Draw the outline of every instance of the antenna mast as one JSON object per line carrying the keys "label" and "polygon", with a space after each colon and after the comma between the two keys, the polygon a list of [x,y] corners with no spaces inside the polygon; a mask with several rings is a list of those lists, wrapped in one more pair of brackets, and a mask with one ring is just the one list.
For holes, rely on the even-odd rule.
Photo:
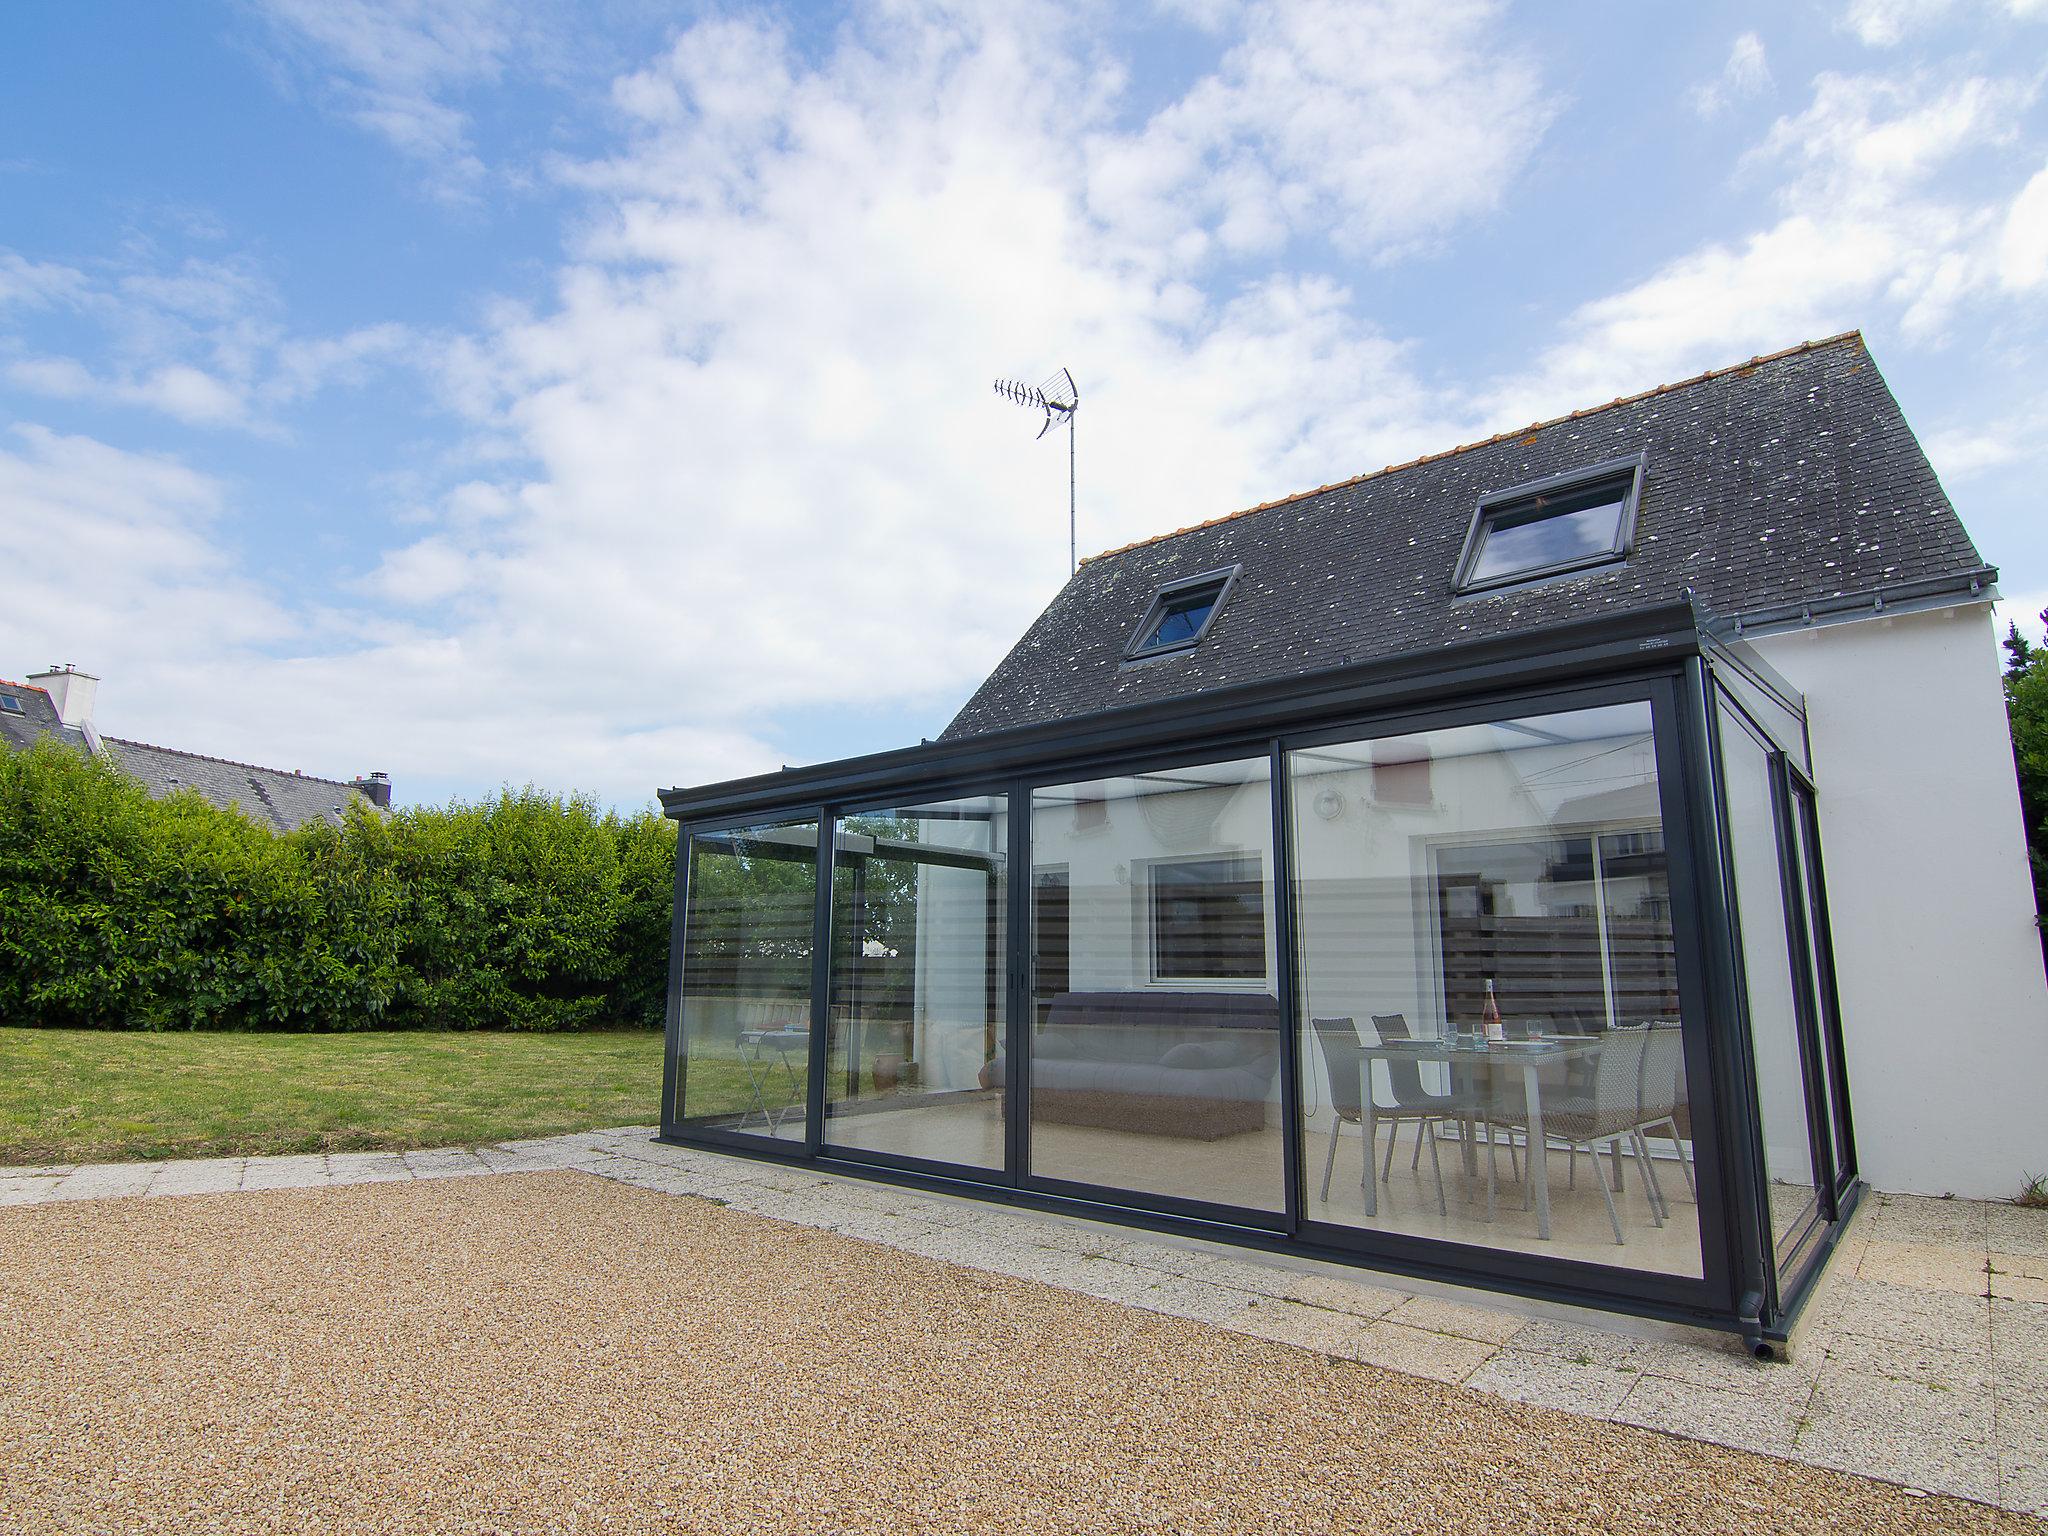
{"label": "antenna mast", "polygon": [[1014,380],[997,380],[994,385],[995,391],[1006,400],[1043,412],[1044,420],[1037,437],[1041,438],[1056,426],[1066,425],[1069,436],[1070,482],[1070,577],[1077,569],[1076,460],[1075,456],[1074,423],[1079,401],[1078,388],[1070,371],[1064,369],[1036,387]]}

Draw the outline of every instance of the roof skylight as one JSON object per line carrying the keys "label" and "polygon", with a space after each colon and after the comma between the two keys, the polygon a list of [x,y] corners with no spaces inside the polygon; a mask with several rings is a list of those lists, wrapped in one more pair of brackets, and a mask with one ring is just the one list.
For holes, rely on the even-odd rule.
{"label": "roof skylight", "polygon": [[1478,590],[1568,572],[1626,558],[1633,534],[1641,472],[1640,460],[1598,466],[1489,495],[1480,501],[1453,582],[1460,591]]}
{"label": "roof skylight", "polygon": [[9,693],[0,693],[0,710],[8,713],[21,714],[26,713],[17,695]]}
{"label": "roof skylight", "polygon": [[1226,570],[1203,574],[1161,586],[1126,648],[1126,659],[1138,659],[1191,648],[1199,643],[1221,609],[1238,572],[1237,566]]}

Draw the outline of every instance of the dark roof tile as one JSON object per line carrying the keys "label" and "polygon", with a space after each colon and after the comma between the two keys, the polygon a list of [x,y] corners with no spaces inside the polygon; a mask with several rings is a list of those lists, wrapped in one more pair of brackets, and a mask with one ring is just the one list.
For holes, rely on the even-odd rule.
{"label": "dark roof tile", "polygon": [[[1970,572],[1983,565],[1858,334],[1848,333],[1134,544],[1087,561],[948,726],[950,738],[1302,673],[1595,615],[1654,606],[1693,592],[1708,609],[1728,615],[1858,593],[1902,581]],[[1460,597],[1452,573],[1478,499],[1489,492],[1639,452],[1645,464],[1635,544],[1626,562],[1549,580]],[[1200,647],[1125,665],[1124,646],[1161,583],[1236,563],[1244,572]]]}

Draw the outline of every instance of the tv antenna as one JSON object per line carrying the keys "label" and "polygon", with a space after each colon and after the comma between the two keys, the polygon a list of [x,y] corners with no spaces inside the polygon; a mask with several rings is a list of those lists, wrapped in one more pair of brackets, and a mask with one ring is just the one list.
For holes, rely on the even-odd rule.
{"label": "tv antenna", "polygon": [[1016,404],[1041,411],[1044,419],[1036,438],[1041,438],[1057,426],[1065,425],[1069,435],[1070,481],[1070,577],[1077,568],[1077,539],[1074,419],[1078,409],[1079,393],[1071,372],[1064,368],[1038,386],[1031,386],[1015,380],[998,379],[993,388],[1002,397]]}

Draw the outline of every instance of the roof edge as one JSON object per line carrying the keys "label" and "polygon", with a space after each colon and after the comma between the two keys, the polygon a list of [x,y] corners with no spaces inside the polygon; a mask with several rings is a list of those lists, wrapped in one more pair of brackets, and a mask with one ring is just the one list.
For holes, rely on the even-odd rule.
{"label": "roof edge", "polygon": [[934,740],[907,747],[705,784],[657,791],[665,815],[683,822],[816,806],[826,800],[861,800],[870,794],[1005,779],[1025,764],[1043,767],[1132,751],[1170,751],[1190,742],[1261,738],[1316,722],[1340,721],[1418,700],[1482,696],[1511,676],[1520,684],[1667,664],[1698,645],[1700,609],[1689,595],[1658,605],[1493,635],[1290,675]]}
{"label": "roof edge", "polygon": [[308,783],[321,783],[362,793],[361,784],[296,771],[286,770],[128,739],[103,736],[102,740],[114,747],[129,746],[195,761],[208,762],[272,775],[278,778]]}
{"label": "roof edge", "polygon": [[1137,540],[1082,558],[1079,563],[1085,565],[1214,527],[1264,511],[1275,509],[1494,445],[1507,440],[1659,396],[1792,357],[1852,341],[1863,343],[1861,328],[1854,328],[1825,337],[1808,341],[1619,397],[1600,405],[1586,407],[1402,462],[1227,513],[1201,522]]}

